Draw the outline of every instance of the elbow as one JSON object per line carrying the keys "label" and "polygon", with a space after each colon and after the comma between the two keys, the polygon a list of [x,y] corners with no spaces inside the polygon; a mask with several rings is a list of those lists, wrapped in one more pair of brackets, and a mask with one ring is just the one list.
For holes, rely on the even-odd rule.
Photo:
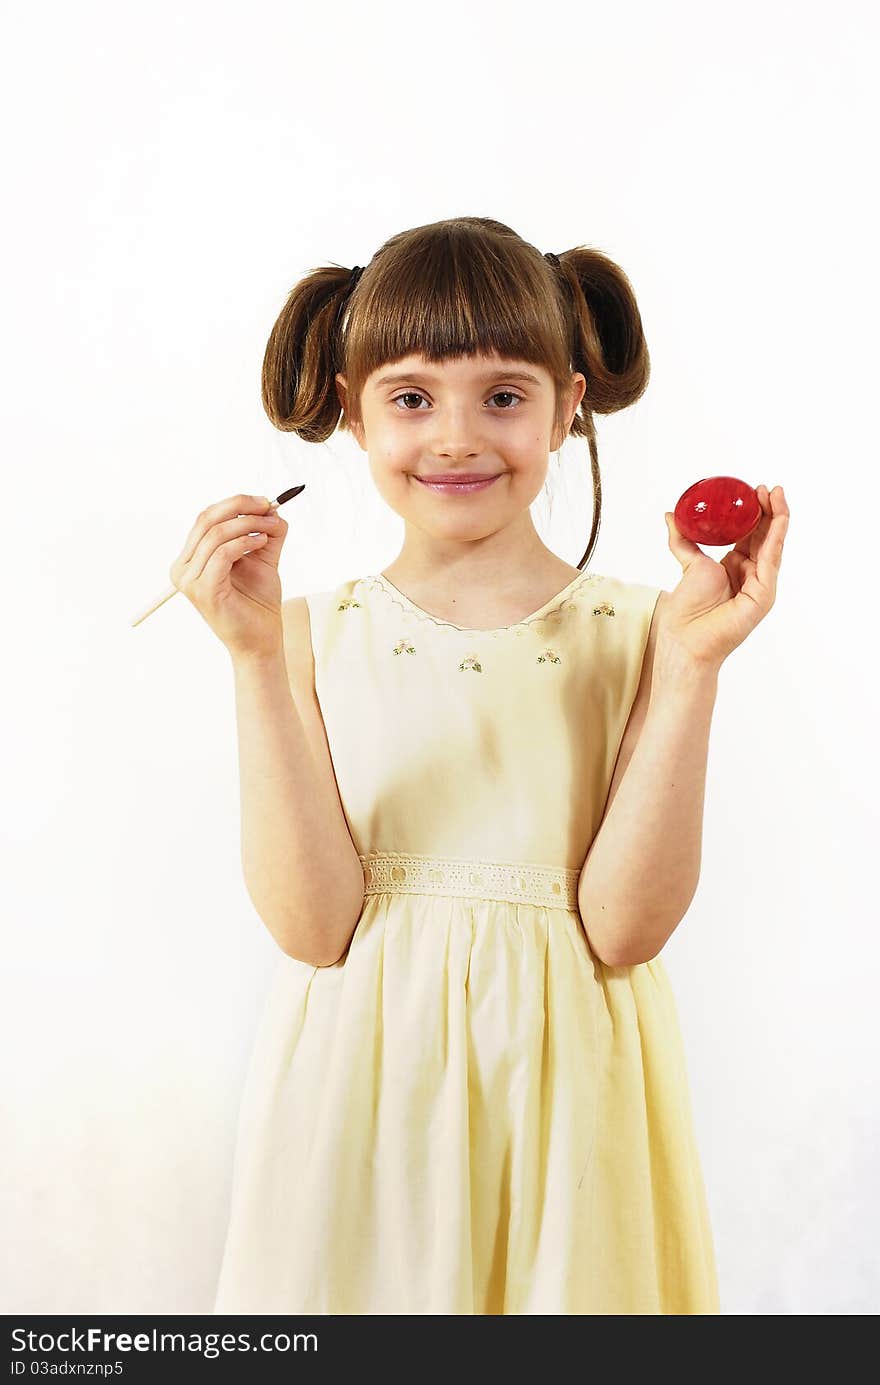
{"label": "elbow", "polygon": [[602,930],[589,929],[583,920],[584,929],[593,955],[606,967],[629,967],[649,962],[657,957],[681,920],[677,919],[671,925],[668,921],[655,927],[646,927],[643,920],[639,925],[610,927]]}
{"label": "elbow", "polygon": [[[661,913],[654,914],[643,911],[636,917],[607,919],[605,906],[585,910],[582,903],[580,909],[583,928],[594,956],[607,967],[628,967],[649,962],[657,958],[668,940],[686,915],[695,892],[695,888],[670,912],[668,908]],[[601,921],[599,926],[594,926],[597,918]]]}
{"label": "elbow", "polygon": [[347,953],[350,939],[341,950],[333,948],[329,952],[325,949],[313,949],[301,942],[280,945],[283,953],[288,957],[309,967],[320,969],[330,968],[337,965]]}
{"label": "elbow", "polygon": [[[339,964],[346,953],[343,953],[331,960],[322,960],[312,957],[307,958],[301,957],[296,957],[293,959],[303,962],[304,964],[317,970],[329,969]],[[289,951],[285,955],[294,956]]]}
{"label": "elbow", "polygon": [[663,943],[657,946],[635,945],[609,945],[598,950],[594,947],[594,954],[603,965],[613,968],[629,967],[649,962],[655,959],[662,949]]}
{"label": "elbow", "polygon": [[330,925],[325,913],[317,922],[313,917],[304,925],[301,920],[295,929],[290,929],[276,939],[285,955],[308,966],[321,969],[334,967],[344,960],[361,917],[363,905],[362,891],[356,914],[352,914],[353,905],[348,908],[341,923]]}

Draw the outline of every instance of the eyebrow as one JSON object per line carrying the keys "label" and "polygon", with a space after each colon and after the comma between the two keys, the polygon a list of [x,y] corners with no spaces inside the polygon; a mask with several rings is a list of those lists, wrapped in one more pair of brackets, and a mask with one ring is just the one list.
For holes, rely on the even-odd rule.
{"label": "eyebrow", "polygon": [[[541,382],[538,378],[528,372],[513,370],[508,370],[501,367],[483,373],[479,378],[484,381],[498,378],[502,376],[506,379],[526,381],[540,386]],[[374,383],[376,387],[403,382],[409,382],[430,383],[435,377],[423,372],[407,372],[384,376]]]}

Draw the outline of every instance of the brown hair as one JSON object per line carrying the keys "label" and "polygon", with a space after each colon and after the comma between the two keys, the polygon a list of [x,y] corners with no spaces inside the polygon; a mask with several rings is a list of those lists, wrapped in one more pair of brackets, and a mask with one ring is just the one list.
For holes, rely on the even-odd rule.
{"label": "brown hair", "polygon": [[593,482],[593,522],[587,549],[577,567],[584,569],[595,546],[601,514],[601,486],[593,413],[611,414],[633,403],[643,394],[649,380],[650,362],[634,291],[625,273],[611,260],[595,248],[578,246],[560,255],[558,267],[506,225],[488,218],[458,217],[404,231],[385,241],[350,289],[351,270],[336,266],[315,269],[295,285],[270,333],[262,368],[262,401],[268,417],[279,430],[294,432],[306,442],[323,442],[337,429],[351,431],[336,390],[335,373],[347,376],[349,413],[357,420],[363,384],[376,369],[414,352],[435,363],[463,355],[494,353],[544,366],[556,383],[556,430],[563,429],[565,397],[575,370],[586,376],[586,391],[569,430],[572,436],[588,438]]}

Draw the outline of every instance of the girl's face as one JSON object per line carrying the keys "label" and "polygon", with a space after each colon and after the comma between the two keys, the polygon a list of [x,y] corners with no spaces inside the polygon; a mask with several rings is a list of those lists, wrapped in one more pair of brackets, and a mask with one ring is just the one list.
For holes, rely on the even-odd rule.
{"label": "girl's face", "polygon": [[[360,403],[362,422],[349,424],[359,444],[368,454],[372,477],[383,499],[408,523],[436,538],[476,539],[505,527],[527,510],[544,485],[550,452],[561,446],[587,385],[583,374],[573,374],[564,437],[554,436],[555,390],[551,375],[542,367],[493,355],[461,358],[437,364],[413,354],[374,372],[366,381]],[[491,484],[469,492],[458,489],[437,490],[421,480],[439,477],[498,477]],[[346,406],[346,376],[335,377],[342,406]]]}

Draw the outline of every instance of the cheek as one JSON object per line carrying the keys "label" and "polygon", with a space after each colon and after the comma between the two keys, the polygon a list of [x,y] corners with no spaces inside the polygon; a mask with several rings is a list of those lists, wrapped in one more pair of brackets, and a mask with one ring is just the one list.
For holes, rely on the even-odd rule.
{"label": "cheek", "polygon": [[384,481],[386,485],[400,485],[408,481],[407,471],[412,469],[397,451],[390,450],[377,456],[376,471]]}
{"label": "cheek", "polygon": [[368,449],[370,456],[382,470],[389,472],[399,469],[409,450],[405,438],[401,438],[399,431],[379,423],[375,423],[368,436],[369,445]]}
{"label": "cheek", "polygon": [[407,444],[406,439],[401,439],[390,432],[379,438],[374,453],[377,471],[385,478],[387,484],[396,485],[405,484],[408,480],[407,473],[418,469],[419,456]]}
{"label": "cheek", "polygon": [[396,452],[378,449],[369,453],[369,465],[374,485],[384,499],[393,505],[398,505],[406,494],[409,487],[416,484],[411,482],[400,457]]}

